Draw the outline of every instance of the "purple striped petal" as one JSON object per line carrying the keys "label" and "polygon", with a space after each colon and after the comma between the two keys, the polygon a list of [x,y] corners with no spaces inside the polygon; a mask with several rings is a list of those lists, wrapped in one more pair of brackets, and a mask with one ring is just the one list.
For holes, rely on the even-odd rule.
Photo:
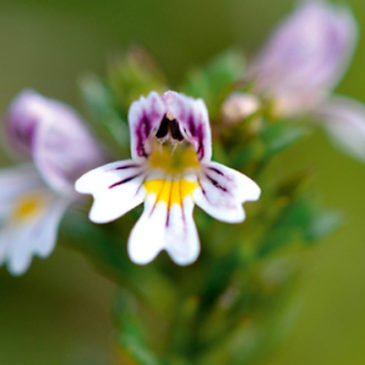
{"label": "purple striped petal", "polygon": [[[169,91],[160,96],[156,92],[152,92],[146,97],[142,97],[131,105],[129,112],[129,121],[131,137],[131,153],[133,159],[143,160],[149,157],[153,147],[154,139],[158,138],[160,133],[163,136],[168,132],[167,119],[171,122],[170,128],[176,140],[180,141],[184,139],[193,145],[197,153],[200,160],[208,161],[211,157],[211,134],[207,109],[204,103],[201,99],[194,99],[179,93]],[[161,123],[165,122],[166,126]]]}
{"label": "purple striped petal", "polygon": [[167,113],[172,117],[178,121],[182,133],[187,140],[192,143],[198,155],[199,160],[204,161],[210,161],[212,153],[211,140],[211,129],[210,129],[208,112],[205,103],[200,99],[193,99],[182,94],[171,91],[167,91],[162,97],[166,104],[167,108]]}
{"label": "purple striped petal", "polygon": [[33,159],[34,163],[45,180],[51,187],[57,190],[73,190],[73,183],[82,174],[100,164],[103,160],[101,149],[85,126],[80,116],[70,107],[62,103],[42,96],[33,91],[26,90],[19,94],[12,103],[7,114],[6,122],[10,141],[15,149],[24,152]]}
{"label": "purple striped petal", "polygon": [[138,101],[133,102],[130,108],[128,116],[131,140],[131,154],[133,159],[138,160],[147,158],[151,152],[152,146],[152,142],[151,137],[156,133],[163,118],[166,113],[166,108],[160,96],[155,92],[151,92],[146,98],[142,96]]}

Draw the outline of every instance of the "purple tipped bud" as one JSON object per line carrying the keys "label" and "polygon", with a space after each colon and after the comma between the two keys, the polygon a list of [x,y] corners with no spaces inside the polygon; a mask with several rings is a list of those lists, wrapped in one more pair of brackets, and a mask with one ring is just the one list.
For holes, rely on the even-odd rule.
{"label": "purple tipped bud", "polygon": [[46,98],[31,90],[25,90],[16,97],[11,104],[6,117],[6,126],[10,144],[14,149],[23,153],[31,158],[41,174],[49,185],[58,191],[73,190],[73,183],[77,178],[90,169],[99,165],[103,160],[101,149],[84,125],[80,116],[70,107],[60,102]]}
{"label": "purple tipped bud", "polygon": [[277,111],[282,114],[289,114],[310,109],[317,105],[336,84],[342,76],[352,55],[357,33],[355,20],[346,8],[329,4],[319,1],[309,1],[297,9],[293,14],[283,21],[252,65],[250,72],[256,83],[257,92],[264,93],[278,103]]}

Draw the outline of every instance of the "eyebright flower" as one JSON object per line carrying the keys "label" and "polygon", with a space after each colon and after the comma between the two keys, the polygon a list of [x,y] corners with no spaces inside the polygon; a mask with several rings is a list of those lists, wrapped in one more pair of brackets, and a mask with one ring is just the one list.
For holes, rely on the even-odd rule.
{"label": "eyebright flower", "polygon": [[[352,57],[357,37],[357,28],[355,20],[347,8],[322,1],[311,0],[300,5],[293,14],[282,22],[249,68],[249,77],[253,79],[256,91],[270,99],[273,103],[275,114],[279,116],[293,116],[305,113],[311,114],[320,121],[325,128],[336,141],[354,156],[365,159],[365,132],[365,106],[345,98],[339,97],[331,98],[330,93],[342,77]],[[340,108],[342,118],[337,117],[330,119]],[[337,132],[341,129],[347,132],[343,134]],[[356,109],[351,107],[356,103]],[[329,111],[332,106],[335,110]]]}
{"label": "eyebright flower", "polygon": [[86,171],[99,164],[103,161],[100,149],[90,134],[83,125],[80,117],[69,107],[59,102],[44,97],[32,91],[28,90],[20,93],[11,104],[6,117],[6,134],[8,146],[13,153],[19,153],[32,162],[18,167],[0,169],[0,264],[6,262],[10,272],[15,275],[21,274],[29,267],[33,255],[47,257],[52,251],[55,245],[58,225],[63,214],[68,206],[79,197],[73,190],[74,181]]}
{"label": "eyebright flower", "polygon": [[75,187],[78,192],[93,195],[94,201],[89,217],[93,222],[104,223],[115,220],[144,201],[144,212],[134,227],[129,237],[128,250],[131,260],[139,264],[146,264],[152,261],[161,250],[166,250],[174,262],[181,265],[186,265],[196,261],[200,251],[199,239],[193,219],[193,209],[195,203],[216,219],[232,223],[244,221],[245,215],[242,202],[258,200],[261,191],[256,183],[241,173],[215,162],[211,162],[212,149],[211,144],[211,134],[207,109],[202,100],[191,98],[179,93],[169,91],[160,96],[155,91],[131,104],[128,117],[130,130],[132,159],[111,163],[88,172],[77,181]]}

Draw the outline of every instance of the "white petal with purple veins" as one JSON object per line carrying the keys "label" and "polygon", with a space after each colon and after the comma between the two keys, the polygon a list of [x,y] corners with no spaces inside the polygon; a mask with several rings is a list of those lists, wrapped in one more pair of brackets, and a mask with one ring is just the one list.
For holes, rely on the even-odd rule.
{"label": "white petal with purple veins", "polygon": [[143,166],[132,160],[126,160],[108,164],[90,171],[82,176],[76,181],[75,188],[79,193],[88,194],[92,194],[94,198],[94,202],[89,215],[90,219],[96,223],[106,223],[116,219],[143,202],[145,195],[143,184],[145,176]]}
{"label": "white petal with purple veins", "polygon": [[175,263],[181,265],[188,265],[194,262],[198,258],[200,251],[200,246],[199,239],[194,220],[193,219],[193,213],[194,203],[190,197],[185,197],[182,208],[179,204],[173,204],[170,208],[168,215],[168,220],[165,225],[165,239],[167,252]]}
{"label": "white petal with purple veins", "polygon": [[167,91],[162,97],[166,103],[168,113],[177,120],[181,128],[181,131],[186,139],[191,143],[192,143],[197,153],[199,160],[204,161],[210,161],[212,153],[211,140],[211,133],[207,108],[203,100],[201,99],[196,99],[171,91]]}
{"label": "white petal with purple veins", "polygon": [[257,184],[252,180],[243,174],[220,164],[215,162],[211,162],[204,167],[204,172],[200,179],[200,188],[195,191],[194,198],[196,204],[202,209],[215,218],[219,220],[231,223],[242,222],[245,218],[245,213],[242,207],[242,202],[258,200],[261,192]]}
{"label": "white petal with purple veins", "polygon": [[6,119],[9,138],[15,148],[27,153],[33,160],[40,173],[48,184],[53,188],[70,194],[74,181],[82,174],[103,162],[103,155],[98,144],[84,125],[81,117],[69,106],[55,100],[47,98],[31,90],[27,90],[22,92],[15,98],[10,107]]}
{"label": "white petal with purple veins", "polygon": [[156,196],[152,194],[146,197],[143,213],[133,228],[128,241],[128,252],[132,261],[138,264],[144,265],[152,261],[158,254],[162,250],[166,248],[165,241],[165,229],[167,217],[167,208],[165,202],[160,202],[155,205]]}
{"label": "white petal with purple veins", "polygon": [[151,153],[151,142],[150,137],[157,132],[157,130],[166,112],[166,108],[160,96],[156,92],[152,92],[146,97],[142,97],[137,101],[133,102],[129,110],[128,117],[130,130],[131,152],[132,158],[135,160],[145,160],[147,156]]}

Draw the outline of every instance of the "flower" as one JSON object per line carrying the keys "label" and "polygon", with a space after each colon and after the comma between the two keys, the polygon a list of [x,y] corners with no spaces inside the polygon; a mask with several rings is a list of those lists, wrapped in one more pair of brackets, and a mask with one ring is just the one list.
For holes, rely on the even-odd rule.
{"label": "flower", "polygon": [[[339,5],[329,4],[324,1],[311,0],[303,3],[286,19],[282,22],[258,55],[249,68],[248,75],[253,80],[255,91],[272,101],[274,114],[278,116],[296,116],[304,113],[309,114],[322,121],[321,125],[332,135],[336,137],[335,141],[355,156],[365,159],[365,154],[363,146],[365,142],[364,127],[365,106],[357,103],[356,108],[352,108],[353,103],[343,98],[333,98],[329,95],[342,77],[352,57],[353,52],[357,37],[357,28],[355,20],[347,8]],[[338,117],[330,119],[338,109],[336,105],[337,101],[341,102],[341,115],[346,114],[347,118],[342,119]],[[338,129],[346,130],[345,134],[338,133]],[[356,122],[348,120],[351,113],[351,119],[355,118]],[[333,111],[328,110],[333,106]],[[346,112],[347,108],[353,109]]]}
{"label": "flower", "polygon": [[144,201],[144,212],[132,230],[128,243],[128,250],[131,260],[138,264],[146,264],[152,261],[161,250],[166,250],[174,262],[180,265],[185,265],[195,262],[200,252],[199,238],[193,219],[193,209],[195,203],[216,219],[232,223],[244,221],[245,215],[242,202],[258,200],[261,191],[256,183],[241,173],[215,162],[211,162],[212,149],[211,144],[211,134],[207,109],[202,99],[194,99],[179,93],[169,91],[160,96],[155,92],[132,103],[128,114],[131,140],[131,151],[132,159],[111,163],[88,172],[75,183],[77,192],[94,195],[94,202],[89,215],[92,222],[105,223],[116,219]]}
{"label": "flower", "polygon": [[0,264],[6,262],[11,273],[15,275],[22,274],[30,265],[33,255],[47,257],[52,251],[55,245],[58,225],[62,216],[69,205],[78,198],[73,188],[74,181],[84,172],[102,162],[102,155],[100,149],[90,134],[83,125],[80,117],[69,107],[57,101],[42,96],[33,91],[27,90],[22,92],[15,98],[10,106],[6,116],[6,133],[8,146],[11,152],[20,154],[33,162],[16,167],[0,169],[0,200],[1,204],[0,215]]}
{"label": "flower", "polygon": [[256,90],[273,99],[279,114],[293,114],[311,109],[320,103],[341,78],[353,53],[356,36],[356,27],[355,22],[348,10],[340,6],[330,5],[320,1],[309,1],[299,6],[294,13],[282,22],[252,64],[249,73],[254,78]]}

